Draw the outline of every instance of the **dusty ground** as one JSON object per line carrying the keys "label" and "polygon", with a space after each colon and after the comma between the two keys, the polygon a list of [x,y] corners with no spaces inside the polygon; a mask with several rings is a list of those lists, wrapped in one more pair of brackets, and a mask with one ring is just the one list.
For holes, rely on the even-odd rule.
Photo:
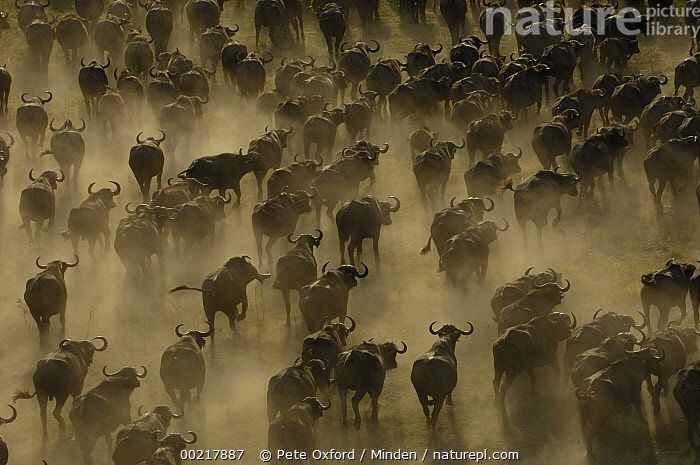
{"label": "dusty ground", "polygon": [[[640,172],[641,153],[635,150],[626,158],[630,183],[612,190],[607,209],[581,208],[575,199],[566,199],[562,226],[545,232],[545,248],[539,249],[533,241],[525,246],[515,225],[492,246],[491,268],[485,285],[458,292],[447,288],[443,276],[436,273],[437,257],[417,254],[426,239],[430,218],[419,203],[403,132],[378,126],[372,138],[375,143],[389,141],[392,147],[377,169],[376,195],[399,195],[403,207],[382,235],[382,269],[380,273],[369,256],[370,276],[351,293],[350,312],[359,322],[352,343],[370,338],[408,342],[408,353],[398,358],[399,367],[388,375],[380,406],[379,426],[364,424],[359,431],[341,428],[336,395],[333,408],[319,421],[318,434],[321,447],[407,449],[466,449],[518,450],[523,464],[565,463],[575,465],[585,462],[572,394],[545,370],[539,373],[539,399],[527,401],[528,383],[515,383],[510,400],[516,429],[504,435],[493,400],[491,348],[496,332],[488,302],[494,289],[532,265],[560,269],[574,284],[560,310],[575,312],[580,321],[587,321],[597,307],[628,313],[639,311],[639,275],[673,256],[695,261],[696,208],[689,198],[685,208],[658,220]],[[145,364],[150,375],[132,397],[133,407],[169,403],[157,374],[161,351],[176,339],[172,329],[179,321],[191,326],[203,323],[199,295],[168,295],[165,290],[182,283],[195,285],[232,255],[255,255],[249,215],[255,200],[253,178],[244,181],[244,202],[238,210],[229,211],[218,242],[184,256],[167,256],[167,271],[137,285],[127,280],[112,249],[92,263],[85,252],[80,266],[67,272],[69,295],[67,335],[75,339],[101,334],[109,338],[110,349],[97,355],[85,385],[92,388],[101,378],[100,367]],[[305,330],[298,316],[291,330],[285,328],[280,296],[268,286],[250,285],[251,312],[234,336],[220,319],[216,355],[208,349],[208,373],[205,397],[183,423],[173,422],[172,430],[194,429],[201,436],[197,448],[246,448],[244,463],[258,463],[257,452],[266,446],[265,386],[270,376],[296,359]],[[0,247],[4,266],[0,267],[0,298],[4,320],[0,330],[0,356],[4,373],[0,399],[8,399],[16,388],[31,388],[31,374],[38,356],[36,328],[21,303],[25,280],[35,272],[34,259],[70,258],[70,246],[56,233],[63,230],[68,209],[79,202],[91,181],[119,180],[126,188],[111,216],[115,227],[127,201],[138,200],[137,188],[126,163],[130,140],[121,147],[107,147],[88,122],[86,161],[77,192],[61,185],[58,194],[57,228],[37,249],[29,247],[19,225],[17,210],[20,189],[27,183],[26,171],[54,167],[52,159],[25,161],[21,144],[14,147],[9,176],[0,196]],[[472,320],[477,332],[458,343],[459,377],[454,406],[444,408],[436,435],[427,430],[409,378],[411,363],[434,341],[426,328],[432,320],[462,325]],[[214,102],[207,107],[207,131],[198,138],[193,153],[168,154],[167,173],[173,175],[195,156],[236,150],[262,131],[265,123],[228,92],[214,89]],[[35,464],[45,457],[51,465],[80,463],[75,444],[58,442],[56,423],[49,419],[51,440],[46,451],[41,450],[38,409],[33,401],[22,402],[18,420],[0,431],[11,449],[11,464]],[[430,14],[430,26],[415,29],[400,25],[391,9],[382,1],[383,22],[375,36],[383,43],[382,57],[407,53],[415,40],[450,43],[442,20]],[[9,127],[14,130],[14,111],[22,91],[39,90],[37,81],[20,64],[25,42],[16,28],[13,4],[0,0],[0,7],[10,11],[13,29],[0,36],[0,59],[14,74]],[[51,86],[56,98],[47,106],[51,117],[79,119],[83,112],[75,71],[66,69],[60,48],[56,45],[51,62]],[[674,64],[687,53],[688,38],[642,40],[642,53],[630,62],[630,70],[671,72]],[[656,436],[661,464],[690,463],[684,426],[670,397],[664,415],[664,433]],[[524,176],[538,169],[529,145],[530,127],[508,135],[505,149],[525,149]],[[241,24],[238,40],[254,46],[250,10],[243,16],[228,5],[224,22]],[[323,223],[326,236],[319,252],[319,262],[338,262],[334,225]],[[324,55],[314,18],[306,17],[307,54]],[[463,158],[456,160],[447,197],[464,195],[462,174],[467,164]],[[513,220],[511,194],[504,193],[491,217]],[[102,442],[93,453],[97,463],[108,463]],[[157,129],[147,120],[129,133]],[[186,52],[192,48],[181,37],[176,43]],[[298,230],[310,229],[310,219],[304,219]],[[506,41],[505,50],[511,51],[512,41]],[[277,62],[267,68],[271,77]],[[368,400],[362,414],[368,416]],[[340,143],[347,142],[343,129]]]}

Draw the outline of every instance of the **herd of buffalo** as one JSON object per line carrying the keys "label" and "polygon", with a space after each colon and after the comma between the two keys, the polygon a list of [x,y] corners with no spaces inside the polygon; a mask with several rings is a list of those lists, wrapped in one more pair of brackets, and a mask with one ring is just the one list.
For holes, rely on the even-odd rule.
{"label": "herd of buffalo", "polygon": [[[344,427],[350,391],[354,428],[362,428],[361,400],[370,396],[372,422],[382,429],[379,407],[388,371],[396,368],[412,341],[356,340],[353,332],[364,324],[353,299],[368,281],[383,279],[387,256],[380,248],[381,233],[398,217],[422,221],[421,208],[433,221],[420,226],[428,240],[415,259],[435,251],[438,272],[445,274],[442,292],[468,296],[488,289],[490,254],[504,231],[519,228],[518,244],[536,255],[544,252],[566,213],[597,207],[604,213],[615,189],[628,188],[630,175],[645,178],[659,219],[700,201],[700,184],[691,202],[700,154],[700,116],[692,92],[700,83],[699,37],[686,37],[690,53],[676,64],[673,81],[661,72],[630,72],[629,63],[657,38],[645,37],[650,18],[616,4],[581,4],[566,15],[563,3],[442,0],[431,5],[425,0],[276,0],[217,0],[17,0],[0,13],[0,44],[15,37],[27,39],[19,67],[0,66],[0,185],[15,172],[27,177],[18,195],[18,216],[4,214],[27,235],[14,246],[32,251],[38,272],[27,279],[22,301],[36,323],[37,360],[30,389],[21,385],[0,424],[11,424],[18,415],[34,417],[45,448],[56,421],[59,436],[69,438],[86,465],[111,461],[116,465],[180,465],[185,450],[198,441],[198,431],[169,432],[170,422],[190,415],[212,373],[206,369],[215,356],[216,336],[234,338],[245,329],[251,282],[282,297],[284,327],[304,332],[289,367],[269,377],[267,388],[268,447],[272,450],[314,450],[325,431],[317,426],[326,409],[337,408]],[[517,377],[529,378],[532,399],[560,389],[575,398],[586,457],[590,465],[658,464],[649,426],[671,401],[683,413],[672,421],[687,426],[687,444],[700,464],[700,361],[694,362],[700,335],[700,272],[694,264],[668,256],[665,264],[639,275],[640,310],[623,313],[599,309],[588,322],[558,308],[576,283],[576,274],[532,266],[496,288],[491,299],[493,325],[479,327],[467,312],[462,321],[438,323],[426,313],[424,328],[435,342],[414,360],[409,378],[430,434],[437,434],[459,388],[456,343],[476,332],[493,332],[493,396],[505,432],[514,427],[509,401]],[[112,349],[109,334],[67,339],[66,312],[73,312],[70,296],[88,284],[69,280],[72,270],[116,253],[126,281],[147,284],[169,261],[186,260],[217,242],[235,240],[230,217],[253,233],[256,251],[220,259],[199,282],[167,287],[174,302],[191,292],[201,294],[204,326],[197,328],[163,318],[161,323],[174,331],[174,343],[163,350],[158,374],[138,360],[118,370],[101,362],[99,352]],[[247,146],[216,154],[198,154],[198,141],[210,137],[211,104],[226,105],[263,122]],[[450,46],[414,41],[390,58],[378,33],[388,16],[395,16],[404,28],[443,28]],[[66,89],[52,87],[55,60],[82,98],[84,107],[65,120],[56,108]],[[130,394],[157,375],[171,403],[134,411]],[[374,176],[412,181],[419,203],[411,209],[395,195],[377,193]],[[80,166],[96,155],[95,141],[122,153],[119,164],[105,165],[96,179],[87,179]],[[505,12],[520,20],[524,6],[536,18],[510,38]],[[242,27],[227,18],[254,23],[255,44],[235,39]],[[54,237],[67,240],[74,255],[65,261],[56,258]],[[448,195],[456,166],[464,166],[462,195]],[[312,32],[324,40],[319,57],[303,52]],[[13,443],[0,440],[0,465],[12,463]],[[96,385],[83,385],[94,364],[102,367],[103,380]],[[390,173],[378,169],[386,158],[409,161]],[[337,255],[319,257],[323,240],[337,246]],[[104,438],[110,457],[97,456],[95,445]],[[538,379],[544,367],[556,375],[546,386]],[[230,328],[216,330],[218,312],[225,314]],[[639,8],[671,5],[667,0],[650,0]],[[700,14],[684,17],[688,25],[700,26]],[[364,258],[364,240],[371,240],[373,257]],[[89,184],[83,201],[72,202],[84,184]],[[241,200],[258,199],[251,212]],[[687,8],[700,8],[700,0],[688,0]],[[531,222],[538,240],[527,240]],[[36,398],[38,409],[19,401]],[[48,159],[56,169],[39,170]]]}

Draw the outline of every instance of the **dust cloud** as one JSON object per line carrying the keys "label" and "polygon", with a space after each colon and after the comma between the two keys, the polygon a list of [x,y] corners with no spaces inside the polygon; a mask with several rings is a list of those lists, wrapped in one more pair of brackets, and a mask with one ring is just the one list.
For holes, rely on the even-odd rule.
{"label": "dust cloud", "polygon": [[[391,144],[376,170],[375,196],[400,196],[402,207],[381,234],[381,268],[365,253],[371,274],[351,292],[349,310],[359,325],[351,337],[352,345],[368,339],[406,341],[409,352],[398,356],[398,368],[388,373],[380,404],[379,425],[364,421],[360,430],[341,427],[337,394],[331,393],[333,405],[316,426],[320,449],[482,449],[519,451],[522,465],[553,463],[584,464],[586,460],[572,391],[548,369],[538,371],[537,394],[531,394],[528,380],[518,379],[508,397],[515,429],[503,432],[494,400],[491,346],[497,335],[489,303],[495,287],[519,276],[528,266],[555,268],[573,283],[559,311],[573,312],[584,323],[599,307],[628,314],[639,310],[639,276],[672,256],[691,261],[698,257],[696,243],[697,214],[691,196],[678,202],[688,207],[657,218],[641,170],[642,149],[640,143],[626,156],[627,184],[608,189],[607,201],[596,206],[582,205],[574,198],[564,199],[564,218],[558,229],[546,228],[543,248],[537,246],[533,229],[526,245],[512,215],[512,192],[499,195],[488,219],[506,218],[512,225],[492,246],[488,277],[482,285],[470,281],[465,289],[448,288],[444,275],[438,273],[436,254],[418,255],[427,238],[432,214],[423,208],[410,167],[406,128],[377,123],[372,127],[371,142]],[[200,296],[195,293],[166,294],[168,289],[180,284],[199,285],[203,277],[234,255],[256,255],[249,214],[256,201],[254,177],[248,174],[242,183],[243,199],[240,208],[229,208],[215,240],[180,255],[167,250],[163,269],[153,265],[149,277],[136,283],[127,277],[111,246],[91,260],[83,243],[80,266],[66,272],[68,291],[67,338],[83,338],[103,335],[109,339],[109,350],[97,353],[85,383],[87,390],[102,380],[101,366],[146,365],[150,373],[131,397],[132,410],[170,403],[157,373],[162,350],[175,341],[175,324],[204,328]],[[111,215],[112,231],[124,214],[124,204],[141,198],[126,161],[137,132],[155,133],[159,126],[146,110],[142,119],[130,114],[125,139],[108,145],[94,122],[88,121],[86,157],[77,187],[58,186],[56,226],[37,246],[29,246],[19,223],[19,191],[28,183],[27,170],[57,169],[52,157],[25,160],[21,141],[13,147],[8,177],[0,192],[0,300],[2,307],[0,354],[3,377],[0,398],[9,400],[14,390],[32,388],[31,375],[39,355],[37,330],[22,301],[25,280],[37,272],[33,260],[71,259],[71,245],[58,234],[65,229],[67,212],[85,197],[89,183],[117,180],[125,187]],[[203,397],[182,420],[173,420],[171,431],[195,430],[200,438],[196,448],[246,449],[243,463],[258,463],[257,452],[267,446],[266,387],[268,378],[297,359],[306,330],[294,301],[294,321],[290,330],[285,325],[281,295],[268,284],[249,285],[250,312],[233,335],[221,313],[217,321],[217,351],[207,345],[207,378]],[[432,320],[463,326],[471,320],[477,331],[458,342],[459,381],[452,406],[445,406],[435,435],[428,430],[410,381],[411,362],[433,344],[427,327]],[[11,28],[0,35],[0,62],[6,63],[14,78],[7,127],[16,134],[13,117],[21,93],[52,89],[55,98],[47,106],[50,118],[87,120],[77,84],[77,68],[66,67],[60,46],[54,45],[48,83],[43,83],[23,63],[27,47],[16,23],[16,10],[10,0],[0,0],[0,8],[10,12]],[[175,175],[195,157],[246,148],[250,139],[261,134],[268,122],[257,114],[254,103],[245,103],[223,86],[220,74],[205,112],[205,123],[188,152],[167,150],[164,180]],[[39,412],[34,400],[18,402],[19,418],[0,430],[10,449],[10,464],[38,464],[43,457],[52,465],[81,463],[76,444],[58,438],[57,422],[49,415],[50,440],[45,450],[41,450]],[[403,56],[419,41],[449,45],[447,29],[429,4],[429,26],[409,27],[399,24],[396,13],[384,1],[381,6],[382,22],[372,36],[382,43],[381,57]],[[663,71],[670,75],[674,64],[687,54],[687,39],[644,39],[640,45],[644,53],[630,62],[630,71]],[[656,436],[661,464],[682,464],[690,460],[682,416],[669,396],[662,415],[665,434]],[[524,150],[523,179],[540,168],[530,147],[532,125],[548,116],[547,104],[542,112],[507,135],[504,151]],[[253,48],[252,4],[245,12],[237,11],[227,2],[222,23],[242,26],[235,38]],[[316,255],[320,263],[338,264],[337,233],[324,214],[321,227],[326,235]],[[292,51],[292,55],[314,55],[325,63],[326,51],[313,16],[306,16],[306,50]],[[444,203],[467,194],[461,177],[466,167],[466,153],[458,151]],[[189,42],[182,23],[170,43],[198,62],[198,49]],[[464,135],[440,121],[429,123],[445,139],[459,141]],[[104,443],[99,441],[92,456],[99,465],[109,462]],[[313,229],[311,214],[301,219],[297,232]],[[352,16],[349,41],[360,37],[356,16]],[[341,126],[336,151],[351,142]],[[278,63],[277,59],[267,67],[269,90]],[[52,347],[60,339],[57,320],[52,325]],[[273,253],[278,257],[289,246],[281,240]],[[360,407],[365,420],[369,419],[369,398]],[[87,58],[96,57],[92,48],[80,52]],[[514,42],[508,39],[503,48],[510,53]],[[68,420],[70,401],[62,413]],[[286,153],[283,165],[295,154]]]}

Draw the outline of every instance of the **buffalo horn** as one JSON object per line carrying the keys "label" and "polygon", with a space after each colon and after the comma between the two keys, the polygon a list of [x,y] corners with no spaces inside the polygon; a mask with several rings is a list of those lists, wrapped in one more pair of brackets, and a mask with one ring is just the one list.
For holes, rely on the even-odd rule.
{"label": "buffalo horn", "polygon": [[467,323],[469,326],[469,330],[466,331],[459,329],[460,334],[465,335],[469,335],[473,333],[474,331],[474,327],[472,323],[471,322],[467,322]]}
{"label": "buffalo horn", "polygon": [[182,322],[175,327],[175,333],[177,337],[182,337],[187,333],[182,333],[180,332],[180,328],[185,325]]}
{"label": "buffalo horn", "polygon": [[395,196],[389,196],[389,198],[395,200],[395,206],[391,208],[390,209],[391,212],[398,212],[401,206],[401,203],[399,198]]}
{"label": "buffalo horn", "polygon": [[344,319],[348,319],[351,323],[351,325],[348,329],[348,334],[353,332],[354,331],[356,327],[356,323],[354,319],[348,315],[346,315],[345,314]]}
{"label": "buffalo horn", "polygon": [[201,331],[197,330],[193,331],[200,336],[204,338],[205,337],[211,336],[214,330],[214,329],[213,325],[209,322],[207,320],[208,329],[205,331]]}
{"label": "buffalo horn", "polygon": [[121,192],[121,185],[116,181],[108,181],[111,183],[115,186],[115,191],[113,191],[113,195],[116,196],[120,194]]}
{"label": "buffalo horn", "polygon": [[359,273],[356,269],[355,274],[358,279],[359,278],[364,278],[368,275],[369,271],[367,265],[363,262],[361,262],[361,263],[364,268],[364,269],[363,273]]}
{"label": "buffalo horn", "polygon": [[79,264],[79,257],[76,255],[74,255],[74,263],[70,263],[64,262],[66,267],[70,268],[75,267]]}
{"label": "buffalo horn", "polygon": [[12,411],[12,415],[8,418],[6,418],[0,417],[0,423],[1,423],[5,424],[10,423],[16,419],[17,415],[17,411],[15,407],[11,405],[8,404],[8,406]]}
{"label": "buffalo horn", "polygon": [[433,321],[429,326],[429,330],[430,334],[435,335],[437,335],[439,331],[440,330],[436,331],[433,328],[433,327],[437,322],[438,321]]}
{"label": "buffalo horn", "polygon": [[105,351],[108,346],[108,342],[106,338],[102,336],[97,336],[93,338],[92,337],[91,341],[102,341],[102,346],[98,348],[94,343],[92,343],[95,348],[96,351]]}
{"label": "buffalo horn", "polygon": [[646,316],[643,312],[638,312],[641,316],[643,320],[642,324],[638,325],[634,324],[631,326],[636,329],[641,330],[648,326],[648,320]]}

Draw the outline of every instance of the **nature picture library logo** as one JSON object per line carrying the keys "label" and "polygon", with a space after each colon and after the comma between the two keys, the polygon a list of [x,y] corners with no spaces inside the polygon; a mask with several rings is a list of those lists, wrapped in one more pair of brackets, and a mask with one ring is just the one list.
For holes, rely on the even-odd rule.
{"label": "nature picture library logo", "polygon": [[565,35],[572,36],[592,34],[598,36],[635,36],[641,33],[657,36],[682,36],[695,37],[700,29],[700,7],[662,7],[645,9],[643,15],[637,8],[631,7],[620,8],[616,5],[596,5],[579,8],[564,7],[561,3],[550,0],[533,6],[524,7],[513,11],[502,5],[491,3],[484,11],[482,22],[486,35],[545,35],[550,36]]}

